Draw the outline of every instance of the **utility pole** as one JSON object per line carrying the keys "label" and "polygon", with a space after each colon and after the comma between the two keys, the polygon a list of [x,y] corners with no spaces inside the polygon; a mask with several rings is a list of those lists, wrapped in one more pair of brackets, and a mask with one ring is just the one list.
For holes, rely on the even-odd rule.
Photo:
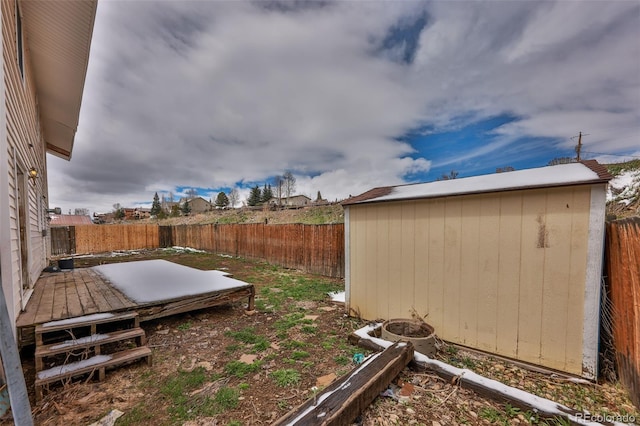
{"label": "utility pole", "polygon": [[588,134],[582,134],[582,132],[579,132],[579,135],[571,138],[572,139],[578,138],[578,143],[576,147],[575,146],[576,156],[576,161],[579,162],[581,161],[582,138],[582,136],[588,136]]}

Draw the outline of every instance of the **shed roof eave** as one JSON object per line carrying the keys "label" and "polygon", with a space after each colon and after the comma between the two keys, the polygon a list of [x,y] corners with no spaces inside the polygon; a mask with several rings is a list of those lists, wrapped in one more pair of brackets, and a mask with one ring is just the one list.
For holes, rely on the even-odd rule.
{"label": "shed roof eave", "polygon": [[[501,174],[482,175],[447,181],[439,181],[396,186],[390,187],[375,188],[357,196],[349,198],[342,203],[343,206],[379,202],[441,198],[464,195],[493,193],[531,189],[607,183],[612,177],[604,166],[593,160],[589,160],[578,163],[529,169]],[[562,170],[559,174],[549,175],[549,167],[553,167],[555,172]],[[508,174],[513,179],[505,179]]]}
{"label": "shed roof eave", "polygon": [[378,198],[360,201],[349,202],[348,200],[340,204],[344,206],[349,206],[369,204],[393,202],[400,202],[422,200],[441,198],[448,198],[462,196],[485,194],[493,194],[509,192],[539,189],[564,187],[603,184],[607,184],[609,180],[598,180],[596,181],[589,181],[566,184],[558,185],[560,184],[539,185],[525,186],[513,188],[506,188],[487,191],[480,190],[476,191],[461,192],[448,194],[439,194],[419,196],[408,197],[388,199],[378,199]]}

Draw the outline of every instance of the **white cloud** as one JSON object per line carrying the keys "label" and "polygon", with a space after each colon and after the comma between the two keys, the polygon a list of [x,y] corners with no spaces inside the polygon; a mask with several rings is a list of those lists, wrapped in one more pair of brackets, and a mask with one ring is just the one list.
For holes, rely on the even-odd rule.
{"label": "white cloud", "polygon": [[[314,198],[318,190],[328,199],[342,198],[377,186],[401,183],[409,176],[430,170],[430,159],[419,158],[412,145],[395,139],[422,124],[447,127],[506,113],[522,118],[501,128],[493,145],[460,156],[469,158],[503,149],[523,136],[552,137],[566,141],[580,130],[592,134],[584,141],[593,152],[627,151],[638,145],[640,116],[639,9],[637,2],[397,2],[277,3],[160,1],[156,2],[100,2],[79,130],[71,163],[50,159],[51,201],[57,205],[107,210],[115,203],[130,205],[152,199],[154,191],[175,191],[176,186],[214,188],[265,182],[269,177],[291,169],[297,174],[299,190]],[[400,61],[408,43],[403,39],[382,52],[383,43],[399,24],[423,13],[427,24],[420,34],[413,64]]]}

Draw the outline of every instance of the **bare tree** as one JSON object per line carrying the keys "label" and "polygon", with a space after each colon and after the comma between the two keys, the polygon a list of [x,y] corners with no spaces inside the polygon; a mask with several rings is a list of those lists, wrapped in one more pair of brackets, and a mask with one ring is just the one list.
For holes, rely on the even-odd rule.
{"label": "bare tree", "polygon": [[548,162],[548,165],[551,166],[563,164],[568,164],[578,161],[574,158],[570,157],[556,157],[554,158]]}
{"label": "bare tree", "polygon": [[75,215],[89,216],[89,209],[87,208],[75,208],[74,212],[74,216]]}
{"label": "bare tree", "polygon": [[238,192],[237,188],[233,188],[228,194],[229,204],[233,209],[237,203],[238,203],[240,195],[239,194],[239,190]]}
{"label": "bare tree", "polygon": [[505,166],[507,167],[496,168],[496,173],[503,173],[508,172],[515,171],[515,168],[511,166]]}
{"label": "bare tree", "polygon": [[196,189],[195,188],[191,188],[186,191],[186,198],[189,199],[193,199],[197,197],[198,195],[198,193]]}
{"label": "bare tree", "polygon": [[459,173],[457,171],[453,170],[448,174],[442,174],[442,176],[437,179],[438,181],[445,180],[451,180],[456,179]]}
{"label": "bare tree", "polygon": [[283,188],[284,184],[284,180],[283,176],[277,175],[274,178],[274,185],[275,190],[274,194],[275,196],[278,200],[278,206],[282,205]]}
{"label": "bare tree", "polygon": [[293,175],[291,171],[286,171],[283,176],[284,184],[284,191],[286,198],[289,198],[295,191],[296,183],[296,179]]}

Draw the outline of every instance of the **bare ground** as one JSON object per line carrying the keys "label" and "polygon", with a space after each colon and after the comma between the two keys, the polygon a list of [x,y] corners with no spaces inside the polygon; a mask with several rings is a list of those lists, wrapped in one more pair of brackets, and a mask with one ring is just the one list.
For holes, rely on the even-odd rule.
{"label": "bare ground", "polygon": [[[340,376],[353,368],[352,355],[366,351],[348,344],[347,336],[365,324],[360,319],[347,317],[342,306],[332,302],[324,295],[326,291],[343,289],[342,281],[313,276],[256,262],[210,254],[182,253],[155,251],[122,258],[99,258],[77,259],[76,266],[89,266],[99,263],[157,257],[204,269],[226,269],[236,278],[255,284],[257,294],[257,313],[248,316],[240,303],[143,323],[154,358],[152,367],[139,363],[108,372],[105,381],[86,380],[53,387],[42,402],[32,407],[37,425],[89,425],[115,408],[125,412],[115,425],[267,425],[309,398],[318,378],[332,373]],[[446,383],[433,374],[406,369],[393,383],[394,389],[404,389],[408,396],[401,401],[395,398],[379,397],[364,412],[357,422],[363,425],[403,425],[566,424],[556,420],[542,421],[533,412],[527,413],[485,398],[451,383]],[[638,418],[639,412],[630,403],[624,390],[616,384],[575,384],[544,374],[531,372],[506,362],[445,345],[438,357],[452,364],[471,369],[492,378],[573,407],[604,415],[631,414]],[[33,402],[34,360],[25,351],[23,364]],[[247,355],[256,357],[253,364],[240,363]],[[11,424],[10,418],[4,418],[0,424]]]}

